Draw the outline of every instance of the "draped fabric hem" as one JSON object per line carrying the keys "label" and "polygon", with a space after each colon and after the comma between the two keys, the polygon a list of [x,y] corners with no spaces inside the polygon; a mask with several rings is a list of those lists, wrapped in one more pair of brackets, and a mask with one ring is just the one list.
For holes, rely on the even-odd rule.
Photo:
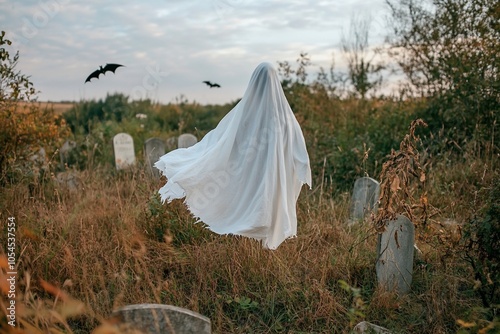
{"label": "draped fabric hem", "polygon": [[269,63],[261,63],[252,74],[248,88],[240,102],[220,121],[216,128],[210,131],[196,144],[188,148],[183,148],[172,151],[161,157],[154,165],[168,181],[159,191],[163,203],[178,199],[184,198],[184,203],[196,221],[201,222],[210,230],[217,234],[247,237],[259,241],[264,248],[275,249],[284,241],[297,236],[297,226],[296,203],[303,185],[312,186],[310,164],[303,134],[282,90],[277,73]]}

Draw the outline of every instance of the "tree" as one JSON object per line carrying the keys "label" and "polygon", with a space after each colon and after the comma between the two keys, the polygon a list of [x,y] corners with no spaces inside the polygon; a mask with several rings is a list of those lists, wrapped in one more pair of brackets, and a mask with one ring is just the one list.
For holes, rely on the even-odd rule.
{"label": "tree", "polygon": [[460,147],[469,142],[479,143],[484,147],[488,146],[492,152],[498,152],[499,140],[497,135],[500,98],[499,88],[500,15],[500,3],[495,0],[387,0],[391,13],[391,23],[392,31],[389,39],[392,49],[392,53],[408,80],[405,90],[406,95],[423,97],[427,102],[420,115],[429,125],[429,130],[435,134],[441,131],[441,135],[456,147]]}
{"label": "tree", "polygon": [[[55,142],[66,129],[64,122],[55,115],[52,109],[42,108],[35,104],[37,92],[27,76],[16,70],[19,58],[19,51],[12,56],[7,48],[13,43],[5,37],[5,33],[3,30],[0,34],[0,184],[4,184],[8,179],[13,181],[22,174],[26,165],[30,163],[29,157],[43,145],[49,145]],[[18,170],[22,173],[14,173]]]}
{"label": "tree", "polygon": [[354,17],[351,20],[351,25],[348,37],[342,36],[341,45],[348,63],[348,75],[351,83],[354,88],[356,94],[363,100],[369,91],[377,89],[382,83],[382,77],[381,72],[385,67],[381,64],[374,63],[374,54],[369,58],[369,52],[368,43],[370,24],[369,19],[361,19]]}

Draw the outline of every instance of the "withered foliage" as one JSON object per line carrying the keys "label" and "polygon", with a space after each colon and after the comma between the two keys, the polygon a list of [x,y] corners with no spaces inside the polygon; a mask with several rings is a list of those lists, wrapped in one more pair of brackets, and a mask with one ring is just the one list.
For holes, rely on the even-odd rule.
{"label": "withered foliage", "polygon": [[385,222],[389,220],[394,220],[396,216],[401,214],[406,216],[416,225],[426,226],[428,220],[435,210],[428,203],[425,187],[426,179],[426,174],[424,168],[421,163],[420,153],[417,147],[422,145],[420,138],[415,135],[415,131],[418,126],[422,126],[426,127],[427,125],[422,119],[418,119],[411,122],[409,132],[400,143],[400,147],[398,151],[392,150],[382,168],[380,175],[381,184],[380,185],[379,208],[373,219],[375,227],[378,232],[383,232],[385,228]]}

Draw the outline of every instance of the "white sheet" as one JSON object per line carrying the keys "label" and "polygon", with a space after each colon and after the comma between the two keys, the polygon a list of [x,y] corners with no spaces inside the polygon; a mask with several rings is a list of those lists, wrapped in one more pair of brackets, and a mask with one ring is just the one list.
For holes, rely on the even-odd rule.
{"label": "white sheet", "polygon": [[193,146],[174,150],[161,157],[154,165],[167,177],[167,182],[159,191],[163,202],[185,197],[185,202],[193,215],[205,223],[210,230],[219,234],[228,234],[239,235],[260,240],[265,248],[276,249],[284,240],[297,234],[296,202],[303,184],[311,185],[311,174],[309,158],[301,129],[286,99],[277,74],[270,63],[261,63],[253,72],[248,87],[241,100],[220,122],[215,129],[206,134],[202,140]]}

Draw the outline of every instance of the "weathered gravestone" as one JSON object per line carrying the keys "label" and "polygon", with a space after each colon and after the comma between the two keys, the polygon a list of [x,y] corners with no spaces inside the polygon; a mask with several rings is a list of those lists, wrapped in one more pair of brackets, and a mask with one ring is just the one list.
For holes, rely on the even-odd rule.
{"label": "weathered gravestone", "polygon": [[159,178],[160,174],[158,169],[154,167],[154,163],[158,161],[160,157],[165,154],[165,144],[163,140],[159,138],[150,138],[145,141],[144,146],[145,158],[148,172],[155,177]]}
{"label": "weathered gravestone", "polygon": [[190,134],[183,134],[178,137],[178,148],[187,148],[197,143],[197,139],[194,135]]}
{"label": "weathered gravestone", "polygon": [[64,189],[66,189],[72,192],[77,190],[80,183],[79,177],[75,171],[68,170],[68,171],[61,172],[57,173],[56,178],[58,184]]}
{"label": "weathered gravestone", "polygon": [[113,145],[115,160],[116,169],[119,170],[125,169],[135,164],[135,155],[133,139],[129,134],[125,133],[120,133],[115,135],[113,139]]}
{"label": "weathered gravestone", "polygon": [[359,323],[353,328],[353,333],[368,333],[387,334],[391,334],[391,332],[387,329],[383,327],[376,325],[366,321],[363,321]]}
{"label": "weathered gravestone", "polygon": [[379,284],[387,290],[395,292],[399,294],[406,294],[410,289],[412,281],[415,231],[413,223],[405,216],[399,215],[396,220],[387,221],[384,232],[379,235],[379,242],[377,248],[378,259],[376,265],[376,271]]}
{"label": "weathered gravestone", "polygon": [[30,156],[29,159],[32,163],[30,167],[31,171],[33,173],[35,184],[39,179],[40,175],[45,173],[48,172],[49,168],[45,149],[42,147],[40,147],[37,152]]}
{"label": "weathered gravestone", "polygon": [[146,334],[211,334],[211,323],[210,319],[195,312],[182,308],[169,305],[155,304],[138,304],[136,305],[129,305],[121,308],[113,312],[113,317],[117,318],[120,322],[128,324],[138,330],[142,331]]}
{"label": "weathered gravestone", "polygon": [[169,151],[176,149],[178,144],[178,137],[171,137],[166,140],[166,149]]}
{"label": "weathered gravestone", "polygon": [[66,140],[62,146],[59,150],[60,159],[61,167],[64,168],[66,164],[68,164],[69,163],[70,153],[76,146],[76,141]]}
{"label": "weathered gravestone", "polygon": [[32,155],[31,155],[29,159],[35,163],[41,165],[45,165],[47,161],[46,154],[44,147],[40,147],[38,151]]}
{"label": "weathered gravestone", "polygon": [[368,214],[377,210],[380,191],[380,185],[377,181],[372,178],[368,177],[363,177],[356,180],[354,185],[352,197],[351,202],[351,223],[358,222],[356,221],[364,220]]}

